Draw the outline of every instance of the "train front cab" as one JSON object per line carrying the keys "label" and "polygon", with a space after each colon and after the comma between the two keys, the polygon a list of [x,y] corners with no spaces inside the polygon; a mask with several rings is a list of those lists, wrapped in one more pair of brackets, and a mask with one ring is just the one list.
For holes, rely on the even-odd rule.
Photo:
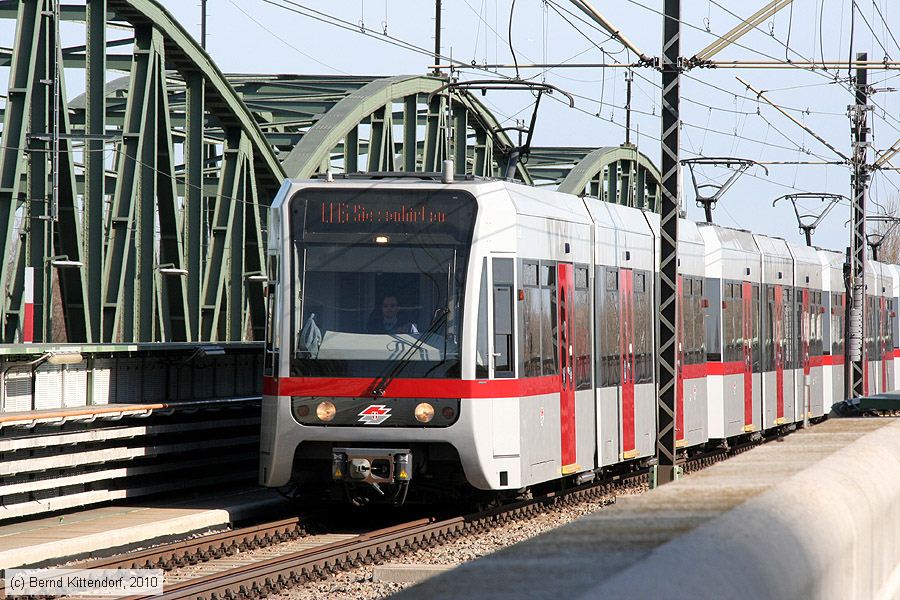
{"label": "train front cab", "polygon": [[[275,327],[267,344],[267,369],[262,410],[260,483],[274,488],[292,481],[307,486],[340,478],[332,468],[336,448],[381,456],[411,449],[414,482],[436,465],[459,466],[468,484],[481,489],[519,489],[534,475],[522,453],[547,454],[540,462],[550,461],[559,477],[562,421],[560,399],[561,373],[524,382],[516,379],[515,296],[516,211],[506,183],[465,182],[453,185],[391,180],[372,182],[286,182],[270,211],[270,295]],[[377,314],[372,304],[406,278],[406,292],[397,291],[398,301],[416,320],[421,330],[388,335],[368,333],[367,321]],[[335,216],[347,208],[362,215],[414,210],[428,222],[441,225],[423,242],[403,242],[416,231],[405,232],[399,222],[388,228],[386,218],[379,221],[389,232],[358,230],[373,220]],[[590,227],[580,199],[571,196],[571,213],[581,208],[583,239],[561,224],[552,255],[540,257],[555,261],[576,260],[576,254],[565,255],[560,237],[572,232],[571,248],[584,248],[580,261],[590,264]],[[538,423],[556,432],[545,448],[522,433],[521,423]],[[547,415],[527,413],[519,398],[541,396],[547,397]],[[424,335],[427,339],[397,372],[386,370]],[[431,403],[435,415],[426,423],[413,414],[421,402]],[[322,423],[317,404],[332,403]],[[302,225],[303,212],[315,222]]]}
{"label": "train front cab", "polygon": [[794,374],[796,409],[794,416],[795,421],[803,421],[804,415],[808,418],[819,418],[825,414],[824,400],[823,371],[825,360],[823,353],[823,330],[825,322],[825,309],[822,279],[823,273],[821,261],[813,247],[788,244],[794,260],[794,279],[796,286],[794,301],[794,311],[796,326],[796,361]]}
{"label": "train front cab", "polygon": [[[680,301],[677,326],[679,333],[676,370],[677,385],[676,406],[676,448],[701,446],[709,440],[708,429],[709,422],[707,395],[704,313],[709,301],[704,294],[705,278],[705,247],[696,222],[680,219],[679,224],[678,292]],[[644,212],[654,234],[656,243],[656,265],[658,271],[660,242],[659,233],[659,218],[656,213]]]}
{"label": "train front cab", "polygon": [[842,253],[820,249],[817,252],[821,263],[823,272],[823,301],[826,319],[823,328],[823,413],[829,413],[833,404],[839,403],[846,399],[845,386],[845,355],[846,292],[843,267],[846,259]]}
{"label": "train front cab", "polygon": [[709,419],[709,439],[721,439],[758,431],[762,428],[762,406],[759,333],[760,273],[760,253],[750,232],[701,223],[698,228],[705,242],[706,257],[705,272],[706,280],[704,289],[710,301],[705,314]]}

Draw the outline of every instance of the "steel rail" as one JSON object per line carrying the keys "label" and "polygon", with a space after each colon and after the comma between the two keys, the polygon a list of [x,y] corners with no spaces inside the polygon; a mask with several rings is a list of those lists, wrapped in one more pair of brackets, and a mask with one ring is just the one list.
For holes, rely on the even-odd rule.
{"label": "steel rail", "polygon": [[[161,568],[167,569],[219,557],[240,550],[252,549],[265,546],[272,543],[286,541],[303,537],[306,533],[299,516],[284,519],[182,541],[106,558],[95,559],[81,562],[67,568],[79,571],[93,569],[128,569]],[[0,579],[0,597],[6,597],[5,588],[5,579]]]}
{"label": "steel rail", "polygon": [[[322,578],[332,573],[377,561],[491,527],[512,520],[537,514],[551,507],[606,495],[648,482],[650,468],[642,467],[630,472],[591,482],[559,492],[551,492],[539,497],[489,509],[478,513],[441,520],[421,519],[362,534],[356,538],[331,543],[236,567],[220,572],[168,585],[162,595],[151,597],[160,600],[193,600],[220,598],[257,597],[278,592],[295,585]],[[758,439],[747,439],[726,447],[717,447],[688,458],[683,456],[679,461],[689,473],[751,449],[784,433],[780,430]]]}
{"label": "steel rail", "polygon": [[[256,597],[309,581],[321,579],[333,573],[399,555],[406,551],[423,548],[520,518],[530,517],[553,507],[605,496],[648,482],[650,469],[643,465],[630,472],[614,475],[565,490],[463,516],[444,519],[424,518],[360,534],[352,539],[328,543],[227,569],[220,572],[166,585],[163,595],[130,597],[166,600],[185,599]],[[300,517],[293,517],[151,548],[127,554],[81,562],[69,567],[76,570],[97,569],[176,568],[232,555],[238,550],[252,550],[309,536],[301,521],[308,522],[315,514]],[[781,428],[754,438],[747,438],[733,444],[712,448],[689,457],[681,456],[677,462],[688,472],[696,471],[784,435],[788,429]],[[4,582],[0,579],[0,598],[5,595]]]}
{"label": "steel rail", "polygon": [[[292,586],[326,577],[333,573],[399,555],[409,550],[415,550],[516,519],[531,516],[552,507],[602,496],[648,482],[650,467],[641,467],[631,472],[588,483],[559,492],[551,492],[539,497],[489,509],[478,513],[441,520],[421,519],[362,534],[352,539],[330,543],[235,567],[221,572],[167,585],[162,595],[131,597],[163,600],[193,600],[223,598],[253,598],[279,592]],[[683,457],[678,462],[690,473],[782,436],[785,430],[780,429],[757,438],[748,438],[729,446],[712,448],[689,458]]]}

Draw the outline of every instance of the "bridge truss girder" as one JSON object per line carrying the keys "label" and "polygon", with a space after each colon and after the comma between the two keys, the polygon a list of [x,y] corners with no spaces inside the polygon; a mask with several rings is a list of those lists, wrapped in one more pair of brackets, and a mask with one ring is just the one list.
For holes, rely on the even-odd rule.
{"label": "bridge truss girder", "polygon": [[660,174],[656,166],[633,146],[623,145],[615,147],[587,148],[536,148],[532,150],[527,166],[537,185],[551,186],[556,185],[558,191],[578,195],[586,195],[608,202],[655,212],[659,211]]}
{"label": "bridge truss girder", "polygon": [[[262,282],[266,208],[285,176],[308,177],[324,171],[439,171],[445,158],[454,158],[456,172],[495,177],[505,170],[505,158],[512,145],[490,112],[465,91],[429,97],[444,81],[430,77],[406,76],[387,78],[223,75],[190,35],[154,0],[87,0],[86,5],[61,5],[68,40],[73,24],[84,24],[84,43],[70,48],[55,43],[54,0],[21,0],[0,3],[0,18],[16,18],[16,34],[12,49],[0,51],[0,68],[9,68],[9,98],[0,99],[0,243],[8,250],[0,268],[0,331],[3,343],[21,342],[26,328],[25,273],[34,272],[34,342],[242,341],[262,339],[265,309]],[[49,211],[52,194],[50,148],[54,124],[51,86],[57,60],[61,65],[59,203],[55,221]],[[73,69],[84,70],[84,94],[67,102],[65,84]],[[530,184],[528,170],[520,166],[517,177]]]}

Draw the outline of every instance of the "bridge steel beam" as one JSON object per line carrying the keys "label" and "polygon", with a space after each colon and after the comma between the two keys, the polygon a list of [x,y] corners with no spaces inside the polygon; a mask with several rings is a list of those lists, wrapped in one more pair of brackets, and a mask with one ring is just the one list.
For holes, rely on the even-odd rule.
{"label": "bridge steel beam", "polygon": [[[317,96],[318,101],[327,104],[327,111],[315,120],[304,117],[322,106],[308,108],[291,123],[283,111],[265,129],[295,130],[301,137],[285,154],[282,165],[288,176],[301,179],[311,177],[329,167],[337,172],[352,171],[366,163],[369,170],[436,172],[440,170],[444,159],[455,158],[455,173],[491,177],[500,176],[504,153],[511,149],[512,145],[496,118],[468,92],[428,96],[446,82],[432,77],[402,75],[365,81],[358,78],[322,78],[317,82],[286,76],[268,81],[250,77],[245,81],[234,78],[235,87],[245,98],[251,110],[271,109],[279,98],[288,94],[289,86],[325,86],[331,93]],[[402,126],[403,134],[395,141],[384,123]],[[520,166],[516,178],[531,185],[532,180],[525,166]],[[339,87],[342,83],[348,86],[342,95]],[[364,155],[368,163],[360,160]]]}
{"label": "bridge steel beam", "polygon": [[[7,251],[0,268],[0,333],[4,342],[79,342],[83,343],[201,341],[201,289],[207,267],[206,248],[212,229],[203,216],[219,202],[216,189],[222,176],[235,168],[221,151],[225,131],[239,131],[245,142],[241,171],[248,224],[264,228],[264,207],[285,178],[276,151],[243,101],[199,45],[157,2],[150,0],[89,0],[82,6],[60,6],[62,20],[84,25],[84,45],[63,48],[55,41],[54,0],[23,0],[0,5],[0,18],[16,19],[16,34],[12,49],[0,52],[0,66],[9,72],[9,95],[0,106],[0,242]],[[232,285],[224,311],[235,314],[223,337],[228,341],[254,340],[263,331],[262,286],[243,291],[244,272],[235,275],[242,289]],[[51,153],[53,101],[49,83],[58,77],[60,84],[60,145],[58,211],[51,211]],[[260,273],[262,232],[251,232],[239,250],[255,255],[227,257],[230,265],[252,265]],[[84,70],[84,94],[67,102],[64,85],[72,67]],[[34,316],[26,319],[25,272],[34,274]],[[107,84],[110,74],[118,70],[127,75]]]}
{"label": "bridge steel beam", "polygon": [[[0,241],[7,253],[0,267],[0,340],[11,344],[25,341],[82,343],[251,341],[263,338],[265,307],[262,281],[267,206],[285,177],[308,178],[330,169],[335,172],[439,171],[445,158],[453,158],[456,173],[498,178],[513,144],[498,121],[468,90],[451,90],[433,95],[447,80],[418,74],[390,77],[223,74],[186,30],[155,0],[86,0],[83,6],[60,5],[61,20],[84,28],[83,42],[64,48],[54,40],[53,0],[22,0],[0,4],[0,18],[16,19],[16,36],[11,50],[0,49],[0,70],[9,74],[8,97],[0,100]],[[61,91],[58,220],[49,220],[52,189],[51,147],[54,106],[48,83],[58,75]],[[34,317],[26,319],[26,273],[34,273]],[[66,79],[84,76],[84,93],[72,99],[65,94]],[[526,164],[519,164],[516,179],[534,184]]]}
{"label": "bridge steel beam", "polygon": [[[621,146],[592,149],[537,149],[529,163],[530,172],[538,183],[559,181],[557,191],[579,195],[586,195],[616,204],[659,212],[660,185],[661,177],[660,172],[651,160],[631,146]],[[580,150],[584,152],[583,157],[570,167],[571,162],[579,158]]]}

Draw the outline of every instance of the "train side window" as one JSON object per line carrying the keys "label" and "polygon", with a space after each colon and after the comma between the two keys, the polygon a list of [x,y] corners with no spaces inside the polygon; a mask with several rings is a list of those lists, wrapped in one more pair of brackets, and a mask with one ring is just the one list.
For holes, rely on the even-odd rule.
{"label": "train side window", "polygon": [[683,277],[683,306],[682,310],[683,320],[683,325],[682,329],[683,337],[682,341],[685,364],[694,364],[697,343],[695,321],[698,308],[698,302],[695,291],[697,287],[697,283],[695,279],[690,277]]}
{"label": "train side window", "polygon": [[538,264],[526,262],[523,265],[523,286],[538,286]]}
{"label": "train side window", "polygon": [[653,310],[649,295],[646,288],[646,274],[641,272],[634,272],[634,293],[633,297],[634,309],[634,352],[636,364],[636,372],[635,383],[651,383],[653,379],[652,368],[653,364],[652,333],[655,328],[653,324]]}
{"label": "train side window", "polygon": [[733,296],[733,286],[730,282],[726,282],[723,287],[724,291],[721,307],[722,315],[723,349],[723,362],[732,362],[734,359],[734,327],[733,310],[735,302]]}
{"label": "train side window", "polygon": [[549,263],[542,263],[539,268],[540,300],[541,369],[542,375],[551,375],[556,374],[555,366],[558,361],[557,352],[553,333],[556,329],[555,320],[555,312],[556,294],[555,285],[551,285],[551,281],[555,280]]}
{"label": "train side window", "polygon": [[478,315],[478,323],[476,343],[476,351],[475,374],[476,378],[488,378],[488,372],[488,281],[487,258],[483,259],[479,296]]}
{"label": "train side window", "polygon": [[588,289],[588,269],[585,267],[575,267],[575,285],[576,289]]}
{"label": "train side window", "polygon": [[542,372],[544,376],[558,374],[558,342],[556,338],[557,332],[557,302],[556,279],[556,263],[541,263],[541,305],[542,325],[541,329],[542,351]]}
{"label": "train side window", "polygon": [[646,278],[645,273],[635,272],[633,278],[633,289],[634,293],[646,293]]}
{"label": "train side window", "polygon": [[514,358],[513,297],[513,259],[503,258],[493,258],[492,263],[493,287],[494,362],[494,377],[514,377],[513,362]]}
{"label": "train side window", "polygon": [[704,311],[705,313],[704,305],[705,299],[703,295],[704,281],[700,278],[695,278],[693,287],[696,297],[694,304],[694,330],[695,340],[694,347],[695,357],[694,364],[701,364],[706,362],[705,333],[704,328]]}
{"label": "train side window", "polygon": [[576,390],[592,389],[592,365],[593,355],[591,343],[591,299],[588,281],[588,270],[584,267],[575,267],[575,274],[574,310],[575,316],[575,375]]}
{"label": "train side window", "polygon": [[720,280],[716,279],[708,279],[709,283],[704,282],[704,289],[709,300],[705,309],[704,319],[705,337],[707,356],[708,360],[713,361],[722,361],[721,339],[722,333],[722,308],[720,292]]}
{"label": "train side window", "polygon": [[278,282],[280,277],[278,256],[270,255],[268,259],[268,273],[266,285],[265,301],[267,322],[264,367],[264,376],[276,378],[277,374],[279,353],[278,354],[279,343],[277,327],[276,311],[279,304],[277,301],[279,290]]}
{"label": "train side window", "polygon": [[752,310],[751,314],[752,330],[752,344],[751,342],[753,364],[752,369],[753,372],[760,372],[761,366],[760,322],[760,288],[759,284],[753,284],[752,289]]}
{"label": "train side window", "polygon": [[774,319],[775,311],[774,288],[769,285],[763,285],[764,289],[766,301],[763,305],[762,328],[762,359],[761,370],[764,372],[774,371]]}
{"label": "train side window", "polygon": [[618,268],[606,267],[605,272],[601,308],[602,313],[598,321],[602,328],[600,343],[600,387],[606,387],[617,386],[620,382],[620,313],[618,283]]}
{"label": "train side window", "polygon": [[524,296],[522,304],[523,321],[521,348],[521,376],[526,377],[536,377],[541,375],[541,353],[542,343],[541,339],[542,325],[541,291],[538,285],[538,264],[526,262],[523,265],[523,292]]}
{"label": "train side window", "polygon": [[788,369],[792,369],[796,368],[795,361],[795,352],[797,336],[795,332],[794,311],[794,289],[786,286],[783,290],[783,327],[784,337],[782,341],[784,349],[783,353],[784,359],[784,368]]}
{"label": "train side window", "polygon": [[886,340],[888,344],[888,349],[892,350],[894,347],[894,323],[896,316],[894,310],[894,306],[893,299],[887,299],[887,314],[888,322],[886,330]]}

